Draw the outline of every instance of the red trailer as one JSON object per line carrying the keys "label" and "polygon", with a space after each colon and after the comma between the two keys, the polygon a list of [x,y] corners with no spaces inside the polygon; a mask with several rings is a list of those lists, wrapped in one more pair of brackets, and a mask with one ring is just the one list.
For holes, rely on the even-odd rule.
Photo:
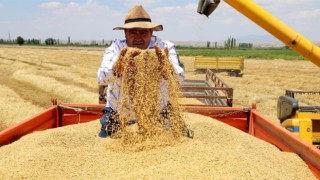
{"label": "red trailer", "polygon": [[[283,151],[295,153],[304,160],[316,177],[320,179],[320,153],[319,149],[297,137],[279,125],[259,113],[254,104],[251,108],[233,107],[220,107],[200,105],[184,105],[186,106],[180,106],[189,112],[208,116],[232,126],[274,145]],[[69,125],[91,121],[99,119],[102,115],[101,111],[104,106],[103,104],[58,104],[56,100],[53,100],[53,106],[42,112],[16,125],[6,129],[0,132],[0,145],[2,146],[8,144],[17,140],[24,135],[37,131]]]}

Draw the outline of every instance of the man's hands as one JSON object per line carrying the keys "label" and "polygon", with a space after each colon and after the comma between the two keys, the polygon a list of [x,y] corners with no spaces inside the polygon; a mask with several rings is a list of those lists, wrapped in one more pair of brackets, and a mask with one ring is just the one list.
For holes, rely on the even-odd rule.
{"label": "man's hands", "polygon": [[124,69],[123,62],[124,64],[124,58],[126,53],[128,49],[127,48],[123,48],[120,53],[120,55],[118,59],[113,67],[113,71],[115,76],[120,77]]}
{"label": "man's hands", "polygon": [[141,50],[135,48],[132,52],[130,56],[130,57],[128,65],[128,69],[127,70],[128,76],[132,76],[131,77],[135,75],[137,72],[137,68],[135,64],[134,58],[140,54],[141,52]]}
{"label": "man's hands", "polygon": [[[137,73],[137,69],[135,60],[134,60],[137,56],[141,54],[143,50],[136,48],[130,48],[126,47],[121,50],[120,54],[118,59],[113,67],[113,72],[116,77],[121,77],[125,72],[128,76],[132,77]],[[168,79],[166,70],[167,71],[172,71],[169,73],[173,74],[173,69],[168,69],[164,68],[166,63],[169,63],[168,56],[169,55],[168,48],[165,48],[163,51],[157,44],[155,47],[155,51],[158,58],[159,64],[157,71],[161,72],[163,78],[166,80]],[[164,62],[167,61],[168,61],[168,62]]]}
{"label": "man's hands", "polygon": [[[165,62],[165,60],[168,60],[168,56],[169,52],[168,53],[168,48],[165,48],[164,50],[164,54],[163,52],[160,48],[159,46],[155,46],[155,49],[158,59],[160,63],[159,68],[158,66],[158,71],[161,72],[161,76],[166,80],[168,79],[167,75],[169,75],[164,71],[168,71],[170,69],[164,69],[165,65],[165,63],[169,63],[170,62]],[[173,74],[173,71],[170,73]]]}
{"label": "man's hands", "polygon": [[[125,66],[126,66],[125,57],[127,55],[128,51],[129,48],[123,48],[120,53],[120,55],[116,63],[113,67],[113,71],[115,76],[120,77],[121,77],[124,72]],[[136,48],[131,48],[133,49],[131,52],[129,60],[127,70],[129,75],[131,75],[135,74],[137,69],[135,65],[134,58],[140,54],[141,52],[141,50]]]}

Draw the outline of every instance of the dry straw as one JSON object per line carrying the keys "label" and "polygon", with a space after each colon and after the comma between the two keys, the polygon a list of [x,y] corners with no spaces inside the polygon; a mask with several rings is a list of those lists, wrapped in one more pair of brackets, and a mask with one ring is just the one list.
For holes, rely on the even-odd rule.
{"label": "dry straw", "polygon": [[[0,85],[0,92],[1,96],[0,101],[0,131],[1,131],[13,125],[18,123],[23,119],[29,118],[31,116],[35,114],[44,110],[44,108],[36,106],[30,102],[23,99],[12,89],[6,86],[2,85]],[[19,101],[19,105],[11,103],[7,103],[10,102],[16,102],[14,101]]]}

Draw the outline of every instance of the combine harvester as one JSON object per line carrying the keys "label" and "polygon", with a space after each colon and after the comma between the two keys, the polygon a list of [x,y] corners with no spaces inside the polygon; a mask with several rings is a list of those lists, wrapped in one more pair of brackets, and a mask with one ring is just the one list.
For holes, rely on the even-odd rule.
{"label": "combine harvester", "polygon": [[[256,137],[266,141],[274,145],[283,151],[296,153],[302,158],[317,178],[320,178],[320,151],[311,144],[303,140],[258,112],[254,104],[250,108],[238,107],[232,107],[232,95],[221,96],[221,99],[226,98],[227,105],[211,104],[202,104],[198,105],[192,104],[187,104],[180,106],[189,112],[208,116],[237,128]],[[47,129],[80,123],[96,120],[103,116],[101,111],[105,104],[58,104],[56,99],[52,99],[53,106],[45,111],[18,124],[0,132],[0,145],[5,145],[15,141],[26,134]],[[310,60],[318,66],[320,66],[320,52],[319,48],[267,12],[251,0],[226,0],[224,1],[251,19],[259,25],[281,40],[290,47],[298,52]],[[208,99],[220,96],[216,94],[196,94],[198,97],[189,92],[207,91],[212,88],[207,86],[197,87],[192,86],[186,82],[183,88],[186,97],[201,99]],[[202,14],[210,15],[220,2],[219,0],[200,0],[199,5],[198,12]],[[225,89],[224,85],[220,84],[217,90],[226,92],[231,90]],[[222,81],[214,81],[215,86]]]}
{"label": "combine harvester", "polygon": [[277,107],[277,114],[281,124],[284,128],[313,145],[320,149],[320,106],[316,105],[303,105],[299,104],[300,99],[302,102],[308,100],[315,100],[315,102],[319,103],[320,91],[302,91],[286,90],[285,95],[279,97]]}

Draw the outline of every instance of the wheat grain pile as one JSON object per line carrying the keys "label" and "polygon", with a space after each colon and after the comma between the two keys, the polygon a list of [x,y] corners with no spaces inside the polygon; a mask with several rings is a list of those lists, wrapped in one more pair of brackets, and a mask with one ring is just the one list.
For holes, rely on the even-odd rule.
{"label": "wheat grain pile", "polygon": [[[120,55],[113,68],[115,75],[119,78],[114,78],[113,82],[121,83],[121,97],[118,103],[118,109],[120,124],[120,131],[110,138],[121,138],[121,147],[132,148],[142,150],[150,148],[168,145],[173,143],[172,139],[178,140],[181,136],[186,126],[180,114],[179,105],[179,98],[181,95],[179,88],[178,79],[171,64],[168,59],[168,49],[162,50],[156,45],[155,49],[147,50],[143,50],[135,48],[125,48],[121,51]],[[161,114],[165,108],[170,115],[168,119]],[[134,128],[128,125],[131,120],[136,120],[137,122]],[[167,94],[162,94],[163,88],[160,87],[165,83]],[[142,141],[148,141],[147,147],[141,145]],[[162,127],[168,125],[168,130]],[[170,102],[170,105],[167,104],[166,101]]]}
{"label": "wheat grain pile", "polygon": [[32,133],[23,137],[18,141],[0,148],[0,179],[117,179],[222,179],[305,179],[316,179],[306,165],[296,154],[279,151],[276,147],[220,122],[201,115],[183,112],[182,116],[187,124],[194,130],[196,136],[192,139],[186,138],[181,142],[170,146],[154,147],[153,149],[136,152],[128,151],[118,151],[108,147],[119,140],[110,138],[103,140],[96,136],[100,125],[99,121],[95,121]]}

